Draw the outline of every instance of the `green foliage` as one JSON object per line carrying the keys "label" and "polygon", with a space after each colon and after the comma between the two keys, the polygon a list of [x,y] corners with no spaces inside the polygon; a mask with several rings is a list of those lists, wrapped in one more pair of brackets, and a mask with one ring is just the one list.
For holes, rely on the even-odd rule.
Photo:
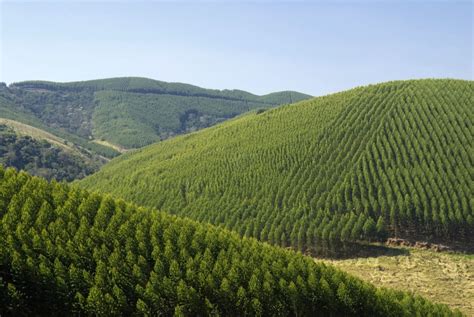
{"label": "green foliage", "polygon": [[[262,103],[228,99],[221,99],[197,96],[163,95],[124,92],[118,91],[103,91],[95,93],[98,106],[94,113],[93,120],[95,128],[94,134],[98,137],[128,148],[141,147],[177,134],[195,131],[215,124],[257,107],[261,107]],[[262,105],[269,107],[275,104]]]}
{"label": "green foliage", "polygon": [[146,206],[156,207],[201,221],[222,225],[241,234],[280,245],[318,252],[340,244],[383,239],[388,235],[427,240],[457,241],[472,247],[474,207],[472,197],[472,147],[473,123],[472,100],[473,82],[456,80],[418,80],[391,82],[360,88],[266,111],[258,115],[249,114],[194,134],[179,137],[118,157],[95,174],[80,182],[83,186],[110,193]]}
{"label": "green foliage", "polygon": [[234,315],[303,316],[327,315],[340,316],[460,316],[459,312],[450,311],[446,306],[432,303],[418,296],[386,289],[378,289],[332,267],[295,253],[239,236],[227,230],[139,207],[55,182],[49,183],[42,179],[0,167],[0,315],[82,315],[113,316],[148,315],[181,316]]}
{"label": "green foliage", "polygon": [[[4,112],[7,118],[27,120],[35,126],[39,127],[38,121],[52,130],[54,134],[73,135],[75,138],[74,142],[81,141],[81,145],[102,155],[112,157],[117,154],[105,147],[89,141],[90,139],[103,140],[127,148],[137,148],[174,135],[189,132],[207,127],[229,118],[258,107],[268,108],[309,98],[310,96],[290,91],[280,92],[262,96],[257,96],[243,91],[233,90],[211,90],[185,84],[164,82],[143,78],[114,78],[81,82],[59,83],[36,81],[22,82],[0,87],[0,116]],[[16,112],[22,115],[12,115]]]}
{"label": "green foliage", "polygon": [[19,170],[24,170],[34,175],[41,176],[50,180],[52,179],[69,181],[82,178],[98,169],[98,165],[94,163],[90,157],[86,158],[71,153],[44,140],[40,141],[34,139],[28,136],[20,136],[6,126],[0,124],[0,164],[7,166],[14,167]]}
{"label": "green foliage", "polygon": [[13,101],[3,97],[6,95],[11,97],[14,96],[5,89],[4,90],[0,89],[0,118],[4,118],[14,120],[37,128],[43,130],[68,141],[76,146],[81,148],[85,151],[89,151],[96,154],[111,158],[117,156],[118,152],[110,148],[90,141],[74,134],[68,132],[63,129],[58,129],[50,127],[45,124],[30,111],[26,109],[24,109]]}

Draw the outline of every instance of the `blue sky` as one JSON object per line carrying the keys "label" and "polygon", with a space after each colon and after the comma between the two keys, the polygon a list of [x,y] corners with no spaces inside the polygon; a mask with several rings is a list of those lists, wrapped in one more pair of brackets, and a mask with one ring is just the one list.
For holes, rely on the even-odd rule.
{"label": "blue sky", "polygon": [[57,81],[70,81],[123,76],[142,76],[166,81],[185,82],[208,88],[238,88],[261,94],[279,90],[296,90],[315,95],[320,95],[362,85],[389,80],[432,77],[473,79],[473,4],[469,1],[335,1],[331,2],[301,1],[276,2],[267,1],[239,2],[235,1],[217,2],[126,2],[16,1],[0,0],[1,20],[0,57],[0,81],[9,83],[23,80],[38,79]]}

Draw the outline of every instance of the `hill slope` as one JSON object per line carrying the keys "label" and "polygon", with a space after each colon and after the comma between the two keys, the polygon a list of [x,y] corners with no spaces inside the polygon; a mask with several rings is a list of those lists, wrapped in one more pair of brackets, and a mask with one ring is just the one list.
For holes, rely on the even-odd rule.
{"label": "hill slope", "polygon": [[[144,78],[128,77],[66,83],[59,83],[40,81],[28,81],[0,87],[0,116],[11,119],[18,120],[31,125],[32,120],[64,134],[71,134],[82,140],[83,145],[104,155],[113,156],[113,151],[107,154],[107,148],[90,140],[100,140],[125,148],[137,148],[174,135],[192,131],[209,126],[255,108],[268,108],[309,98],[309,95],[289,91],[260,96],[237,90],[212,90],[181,83],[168,83]],[[11,117],[14,112],[15,118]]]}
{"label": "hill slope", "polygon": [[[80,119],[71,119],[76,123],[71,126],[72,133],[64,127],[59,126],[59,121],[55,123],[55,119],[46,120],[33,110],[34,106],[47,107],[46,113],[46,117],[54,118],[57,116],[61,118],[61,114],[66,106],[63,101],[49,101],[50,96],[47,93],[35,95],[35,93],[30,94],[26,91],[19,89],[13,91],[5,85],[2,86],[0,82],[0,118],[11,120],[28,125],[65,140],[86,151],[109,158],[116,156],[119,152],[109,147],[94,143],[84,136],[78,135],[77,123]],[[57,103],[56,108],[50,105],[52,103]],[[66,118],[73,114],[67,113]],[[65,126],[67,127],[69,123],[65,122]]]}
{"label": "hill slope", "polygon": [[282,107],[262,113],[246,115],[200,132],[172,139],[119,157],[80,183],[84,186],[126,198],[143,205],[157,207],[170,212],[225,226],[242,234],[280,245],[320,252],[339,241],[381,240],[390,235],[416,239],[464,242],[465,246],[474,247],[471,237],[474,233],[473,178],[473,128],[472,81],[448,80],[417,80],[391,82],[359,88]]}
{"label": "hill slope", "polygon": [[12,120],[0,119],[0,164],[29,172],[34,175],[44,177],[49,180],[53,179],[70,181],[82,178],[95,171],[100,167],[96,161],[100,158],[94,157],[87,152],[81,152],[79,148],[67,144],[66,141],[44,131]]}
{"label": "hill slope", "polygon": [[418,296],[386,289],[378,289],[338,270],[298,254],[258,242],[253,239],[240,239],[237,235],[226,230],[142,208],[60,184],[47,182],[10,169],[5,171],[0,165],[0,315],[78,315],[115,316],[146,315],[181,316],[186,315],[267,316],[409,316],[460,316],[460,312],[452,312],[446,306],[434,304]]}

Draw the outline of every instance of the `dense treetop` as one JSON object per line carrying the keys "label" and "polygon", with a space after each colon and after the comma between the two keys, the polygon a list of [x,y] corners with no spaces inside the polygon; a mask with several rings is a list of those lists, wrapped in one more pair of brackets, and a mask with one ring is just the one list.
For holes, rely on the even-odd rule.
{"label": "dense treetop", "polygon": [[124,155],[112,161],[97,173],[81,181],[81,185],[131,200],[139,204],[160,208],[173,213],[224,226],[240,233],[279,245],[311,250],[331,243],[385,239],[388,235],[427,240],[457,241],[471,247],[474,230],[473,171],[473,100],[474,82],[457,80],[415,80],[390,82],[355,89],[240,117],[208,129],[162,142]]}
{"label": "dense treetop", "polygon": [[60,133],[69,140],[71,136],[84,147],[108,157],[113,157],[115,151],[93,141],[104,141],[126,148],[136,148],[179,134],[200,129],[256,108],[268,108],[309,98],[309,95],[288,91],[259,96],[241,90],[213,90],[180,83],[169,83],[145,78],[127,77],[78,82],[60,83],[41,81],[30,81],[15,83],[8,86],[0,86],[0,116],[30,124],[45,126],[56,134]]}
{"label": "dense treetop", "polygon": [[377,288],[330,266],[315,262],[310,258],[238,235],[224,229],[173,216],[150,209],[146,209],[55,182],[49,183],[42,179],[0,167],[0,315],[31,316],[95,315],[100,316],[138,315],[153,316],[219,315],[232,316],[316,316],[460,316],[460,312],[453,312],[443,305],[433,304],[421,297],[407,293]]}

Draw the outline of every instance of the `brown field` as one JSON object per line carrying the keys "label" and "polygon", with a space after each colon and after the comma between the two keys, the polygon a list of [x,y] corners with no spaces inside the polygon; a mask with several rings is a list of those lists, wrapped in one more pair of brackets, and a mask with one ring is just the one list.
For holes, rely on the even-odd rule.
{"label": "brown field", "polygon": [[324,260],[350,273],[374,284],[374,285],[412,291],[436,302],[444,303],[453,308],[457,308],[469,316],[474,316],[474,255],[467,255],[452,253],[439,253],[432,251],[409,248],[407,255],[386,256],[338,260]]}

